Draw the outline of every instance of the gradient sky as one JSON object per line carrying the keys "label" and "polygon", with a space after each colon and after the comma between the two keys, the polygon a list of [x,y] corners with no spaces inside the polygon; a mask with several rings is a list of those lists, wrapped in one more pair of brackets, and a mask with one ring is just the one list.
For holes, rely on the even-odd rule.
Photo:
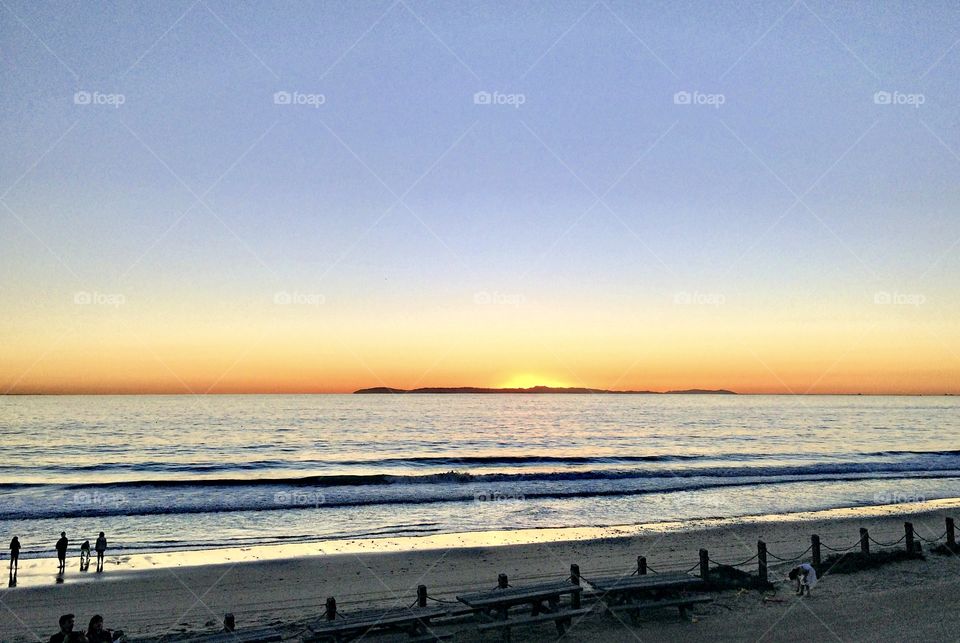
{"label": "gradient sky", "polygon": [[[730,388],[745,392],[956,393],[960,391],[960,11],[956,3],[694,2],[466,2],[232,3],[215,0],[151,3],[3,1],[0,23],[0,392],[118,392],[347,391],[364,386],[517,385],[549,384],[627,389]],[[274,104],[275,91],[323,96],[322,106]],[[675,103],[676,92],[690,92],[723,105]],[[497,92],[507,104],[475,104],[475,92]],[[77,91],[108,102],[117,94],[124,104],[77,104]]]}

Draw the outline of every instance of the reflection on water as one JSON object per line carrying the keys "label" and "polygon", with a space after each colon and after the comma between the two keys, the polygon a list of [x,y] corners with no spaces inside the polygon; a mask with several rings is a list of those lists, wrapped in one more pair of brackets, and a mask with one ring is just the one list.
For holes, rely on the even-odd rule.
{"label": "reflection on water", "polygon": [[113,556],[137,552],[430,535],[455,532],[610,525],[919,501],[960,495],[957,398],[901,397],[444,395],[436,396],[230,396],[0,397],[0,536],[21,535],[24,557],[49,556],[55,535],[65,528],[78,542],[108,531]]}

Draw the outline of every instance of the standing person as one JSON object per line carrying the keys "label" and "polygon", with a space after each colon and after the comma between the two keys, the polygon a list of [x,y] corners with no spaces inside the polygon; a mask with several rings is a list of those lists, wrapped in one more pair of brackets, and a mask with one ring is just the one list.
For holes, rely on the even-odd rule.
{"label": "standing person", "polygon": [[97,554],[97,572],[103,572],[103,567],[104,556],[107,546],[107,541],[104,532],[100,531],[95,544],[95,550]]}
{"label": "standing person", "polygon": [[65,532],[61,532],[60,538],[55,545],[59,562],[59,567],[61,574],[65,569],[65,563],[66,555],[69,543]]}
{"label": "standing person", "polygon": [[9,546],[10,550],[10,565],[11,569],[16,569],[18,565],[19,554],[21,547],[18,537],[14,536],[11,541]]}

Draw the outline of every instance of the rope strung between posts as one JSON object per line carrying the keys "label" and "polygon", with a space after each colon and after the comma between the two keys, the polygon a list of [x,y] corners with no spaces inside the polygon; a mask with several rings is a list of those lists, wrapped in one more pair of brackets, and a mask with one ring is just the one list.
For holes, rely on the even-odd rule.
{"label": "rope strung between posts", "polygon": [[914,533],[919,539],[923,541],[932,544],[937,544],[940,540],[945,538],[948,532],[944,531],[941,535],[934,539],[928,539],[920,535],[915,529]]}
{"label": "rope strung between posts", "polygon": [[700,563],[699,562],[695,564],[690,568],[684,571],[683,573],[688,573],[696,569],[700,566]]}
{"label": "rope strung between posts", "polygon": [[711,563],[720,566],[734,567],[738,567],[758,559],[759,553],[741,562],[732,564],[728,564],[719,562],[712,559],[713,558],[709,559]]}
{"label": "rope strung between posts", "polygon": [[906,540],[906,534],[898,540],[892,543],[885,543],[875,540],[872,536],[868,536],[869,540],[873,543],[879,546],[884,547],[891,547],[901,543]]}
{"label": "rope strung between posts", "polygon": [[447,604],[460,604],[458,601],[452,600],[439,599],[428,595],[427,599],[438,603]]}
{"label": "rope strung between posts", "polygon": [[583,580],[592,585],[593,585],[593,581],[586,577],[581,574],[579,578],[581,579],[579,580]]}
{"label": "rope strung between posts", "polygon": [[832,552],[839,553],[843,553],[851,550],[855,548],[860,546],[860,541],[859,540],[849,547],[845,549],[836,549],[829,546],[824,543],[821,543],[821,546],[825,549]]}
{"label": "rope strung between posts", "polygon": [[773,553],[768,550],[767,552],[768,556],[769,556],[776,560],[786,562],[791,562],[802,559],[804,556],[812,550],[812,544],[808,548],[799,554],[793,557],[787,558],[780,557]]}

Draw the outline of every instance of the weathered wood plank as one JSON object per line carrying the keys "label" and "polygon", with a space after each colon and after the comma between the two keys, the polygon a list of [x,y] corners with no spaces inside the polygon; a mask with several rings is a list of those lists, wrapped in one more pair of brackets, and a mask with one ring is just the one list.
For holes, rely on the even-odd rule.
{"label": "weathered wood plank", "polygon": [[563,595],[575,594],[583,591],[582,587],[566,582],[555,583],[517,588],[499,589],[486,592],[478,592],[456,596],[458,600],[472,607],[487,607],[508,606],[547,600],[551,598],[558,598]]}
{"label": "weathered wood plank", "polygon": [[673,589],[703,585],[703,580],[697,577],[678,573],[676,574],[664,574],[593,578],[583,577],[593,588],[605,592]]}

